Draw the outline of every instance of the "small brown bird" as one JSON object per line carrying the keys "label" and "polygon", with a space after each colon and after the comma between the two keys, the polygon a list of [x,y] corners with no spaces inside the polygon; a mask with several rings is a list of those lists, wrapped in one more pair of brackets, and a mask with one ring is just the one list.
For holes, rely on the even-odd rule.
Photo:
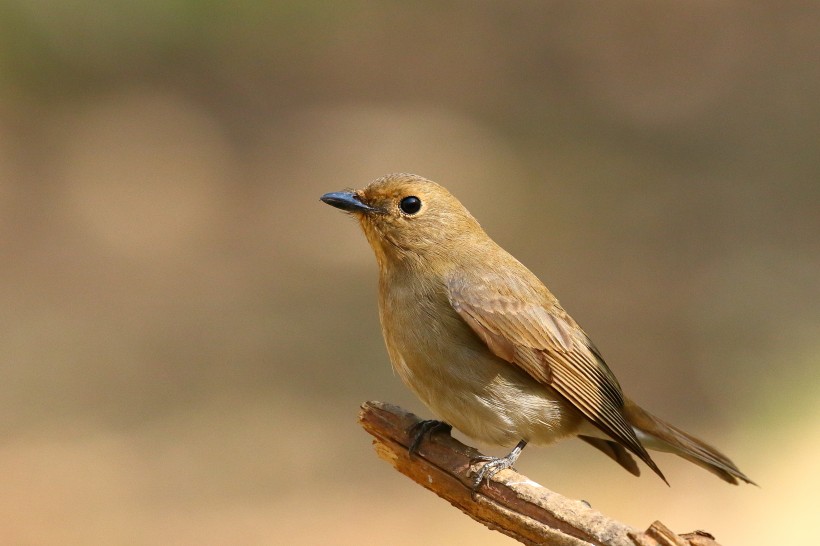
{"label": "small brown bird", "polygon": [[634,475],[641,473],[630,452],[645,462],[657,475],[666,480],[646,449],[671,452],[699,465],[730,483],[753,482],[718,450],[648,413],[623,395],[621,387],[593,343],[536,276],[491,239],[465,207],[442,186],[413,174],[391,174],[376,180],[361,190],[326,193],[320,200],[356,216],[374,252],[379,266],[379,309],[383,334],[394,370],[432,412],[447,422],[425,421],[417,430],[410,452],[415,451],[424,435],[439,426],[454,426],[468,436],[492,445],[509,446],[518,443],[505,458],[481,457],[486,463],[474,478],[473,487],[514,463],[527,443],[546,444],[575,435],[608,455]]}

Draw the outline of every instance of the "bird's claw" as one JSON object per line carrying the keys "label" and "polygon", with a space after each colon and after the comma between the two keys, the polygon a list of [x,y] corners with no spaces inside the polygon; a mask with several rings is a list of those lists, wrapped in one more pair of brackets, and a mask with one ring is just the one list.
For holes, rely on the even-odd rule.
{"label": "bird's claw", "polygon": [[486,463],[478,470],[473,480],[471,490],[471,496],[474,501],[477,497],[477,491],[480,486],[482,481],[486,480],[488,485],[493,476],[506,469],[512,468],[521,452],[528,442],[522,439],[509,454],[503,457],[493,457],[480,454],[471,458],[470,463],[473,464],[480,462]]}
{"label": "bird's claw", "polygon": [[474,497],[483,480],[488,484],[493,477],[503,470],[511,468],[514,462],[509,456],[505,457],[494,457],[482,455],[470,459],[471,465],[480,462],[485,463],[476,473],[472,483],[472,492]]}
{"label": "bird's claw", "polygon": [[434,420],[422,420],[412,425],[406,432],[413,438],[409,447],[408,452],[411,458],[418,454],[421,443],[425,437],[437,432],[445,432],[449,433],[452,429],[452,426],[442,421]]}
{"label": "bird's claw", "polygon": [[475,464],[481,462],[490,462],[500,459],[497,457],[489,456],[481,454],[475,456],[470,459],[470,464]]}

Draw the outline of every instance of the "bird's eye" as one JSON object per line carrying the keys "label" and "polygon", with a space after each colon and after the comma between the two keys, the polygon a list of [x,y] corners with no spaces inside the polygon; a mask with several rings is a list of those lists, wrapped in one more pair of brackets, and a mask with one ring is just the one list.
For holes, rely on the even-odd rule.
{"label": "bird's eye", "polygon": [[413,196],[409,196],[402,199],[399,205],[402,211],[407,214],[412,215],[417,213],[420,209],[422,204],[421,200],[417,197]]}

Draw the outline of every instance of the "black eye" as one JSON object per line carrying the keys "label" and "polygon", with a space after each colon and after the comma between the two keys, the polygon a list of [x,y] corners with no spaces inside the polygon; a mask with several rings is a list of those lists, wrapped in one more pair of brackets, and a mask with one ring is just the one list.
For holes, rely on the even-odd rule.
{"label": "black eye", "polygon": [[400,207],[403,212],[410,215],[417,213],[420,209],[422,204],[421,200],[417,197],[413,196],[409,196],[404,198],[400,202]]}

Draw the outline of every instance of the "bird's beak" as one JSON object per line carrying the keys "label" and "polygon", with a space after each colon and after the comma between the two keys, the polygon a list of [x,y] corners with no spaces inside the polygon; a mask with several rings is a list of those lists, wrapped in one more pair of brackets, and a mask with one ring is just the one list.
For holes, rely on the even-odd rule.
{"label": "bird's beak", "polygon": [[381,212],[381,209],[372,207],[362,202],[357,194],[350,192],[334,192],[323,195],[320,199],[321,201],[337,208],[350,212],[366,213]]}

